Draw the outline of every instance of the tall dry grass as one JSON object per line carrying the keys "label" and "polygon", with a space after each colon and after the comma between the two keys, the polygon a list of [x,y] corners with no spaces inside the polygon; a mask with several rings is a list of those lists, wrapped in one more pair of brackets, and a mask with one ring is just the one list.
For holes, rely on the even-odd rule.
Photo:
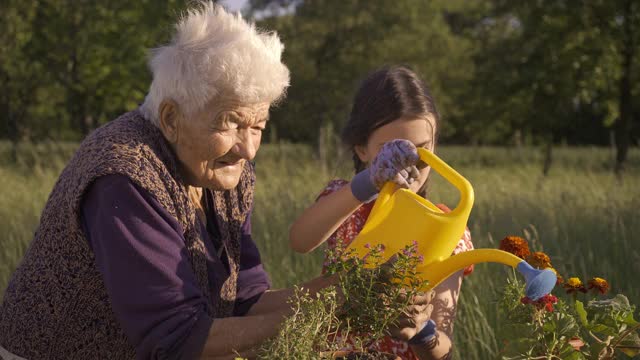
{"label": "tall dry grass", "polygon": [[[537,149],[440,147],[439,155],[469,179],[474,186],[476,200],[469,224],[477,248],[496,247],[501,238],[509,234],[524,235],[532,241],[537,249],[547,251],[561,274],[585,277],[600,276],[609,279],[615,292],[625,293],[632,301],[640,299],[640,217],[640,149],[633,149],[630,154],[629,169],[622,183],[611,174],[611,152],[607,149],[585,148],[559,148],[554,150],[555,162],[548,177],[541,177],[542,153]],[[276,287],[289,286],[319,274],[322,260],[322,249],[308,255],[296,254],[288,248],[288,227],[300,212],[309,205],[332,177],[350,177],[351,160],[347,157],[337,158],[325,155],[321,164],[310,147],[301,145],[275,144],[263,146],[256,160],[257,172],[256,202],[253,217],[253,234],[262,253],[263,259]],[[41,209],[60,171],[75,148],[75,144],[55,144],[23,145],[18,149],[18,162],[12,160],[8,143],[0,143],[0,245],[0,295],[4,290],[8,279],[33,235]],[[456,339],[457,359],[497,359],[500,345],[495,337],[500,325],[495,301],[499,290],[504,283],[507,270],[504,266],[493,264],[479,264],[472,275],[465,279],[456,322]],[[433,176],[429,197],[435,202],[443,202],[453,206],[457,200],[456,192],[441,177]]]}

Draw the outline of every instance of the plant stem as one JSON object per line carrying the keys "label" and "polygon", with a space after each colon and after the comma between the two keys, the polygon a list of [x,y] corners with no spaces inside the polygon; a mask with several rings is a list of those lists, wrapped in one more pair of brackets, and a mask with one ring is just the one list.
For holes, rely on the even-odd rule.
{"label": "plant stem", "polygon": [[616,348],[619,343],[626,337],[635,331],[635,330],[640,329],[640,323],[633,327],[624,331],[622,334],[611,347]]}

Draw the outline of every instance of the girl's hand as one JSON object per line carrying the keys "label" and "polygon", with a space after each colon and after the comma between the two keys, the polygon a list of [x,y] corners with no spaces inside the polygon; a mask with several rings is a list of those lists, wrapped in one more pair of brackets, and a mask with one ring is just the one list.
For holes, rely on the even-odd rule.
{"label": "girl's hand", "polygon": [[359,200],[363,202],[370,200],[376,195],[385,183],[391,181],[403,188],[408,188],[411,183],[419,177],[419,172],[416,166],[419,156],[416,147],[409,140],[397,139],[389,142],[385,143],[368,168],[358,174],[352,179],[351,188],[353,195]]}
{"label": "girl's hand", "polygon": [[404,188],[408,188],[410,183],[418,178],[419,172],[416,166],[415,166],[419,159],[417,149],[413,143],[407,140],[398,139],[385,143],[372,162],[369,175],[371,180],[376,186],[379,191],[385,183],[391,181]]}
{"label": "girl's hand", "polygon": [[435,296],[435,292],[432,289],[431,291],[415,296],[399,318],[397,322],[393,327],[389,328],[389,334],[393,337],[399,340],[408,341],[411,339],[422,330],[430,319],[433,309],[432,301]]}

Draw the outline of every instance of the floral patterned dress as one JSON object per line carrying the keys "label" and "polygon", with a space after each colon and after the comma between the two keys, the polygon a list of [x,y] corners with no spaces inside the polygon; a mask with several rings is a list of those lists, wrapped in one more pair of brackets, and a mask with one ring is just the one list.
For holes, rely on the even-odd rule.
{"label": "floral patterned dress", "polygon": [[[362,205],[349,217],[340,226],[331,236],[327,241],[329,248],[335,248],[339,241],[345,242],[345,246],[352,242],[362,229],[374,205],[374,200]],[[392,353],[399,356],[403,359],[412,360],[417,359],[407,342],[394,339],[390,337],[385,337],[372,345],[371,349],[383,352]],[[468,228],[467,228],[452,254],[456,254],[474,249]],[[340,189],[349,183],[347,180],[332,180],[318,197],[319,199],[332,193]],[[464,269],[464,276],[469,275],[473,270],[473,265]],[[446,212],[451,211],[445,205],[437,204],[439,208]]]}

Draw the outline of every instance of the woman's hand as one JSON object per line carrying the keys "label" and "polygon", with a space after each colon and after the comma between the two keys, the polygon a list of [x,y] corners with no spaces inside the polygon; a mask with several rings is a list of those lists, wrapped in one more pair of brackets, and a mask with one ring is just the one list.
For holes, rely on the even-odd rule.
{"label": "woman's hand", "polygon": [[389,142],[385,143],[368,168],[354,176],[351,185],[351,189],[354,196],[359,200],[364,202],[372,198],[382,187],[387,182],[391,181],[403,188],[408,188],[411,183],[418,178],[419,174],[416,164],[419,159],[417,149],[414,144],[407,140],[397,139]]}

